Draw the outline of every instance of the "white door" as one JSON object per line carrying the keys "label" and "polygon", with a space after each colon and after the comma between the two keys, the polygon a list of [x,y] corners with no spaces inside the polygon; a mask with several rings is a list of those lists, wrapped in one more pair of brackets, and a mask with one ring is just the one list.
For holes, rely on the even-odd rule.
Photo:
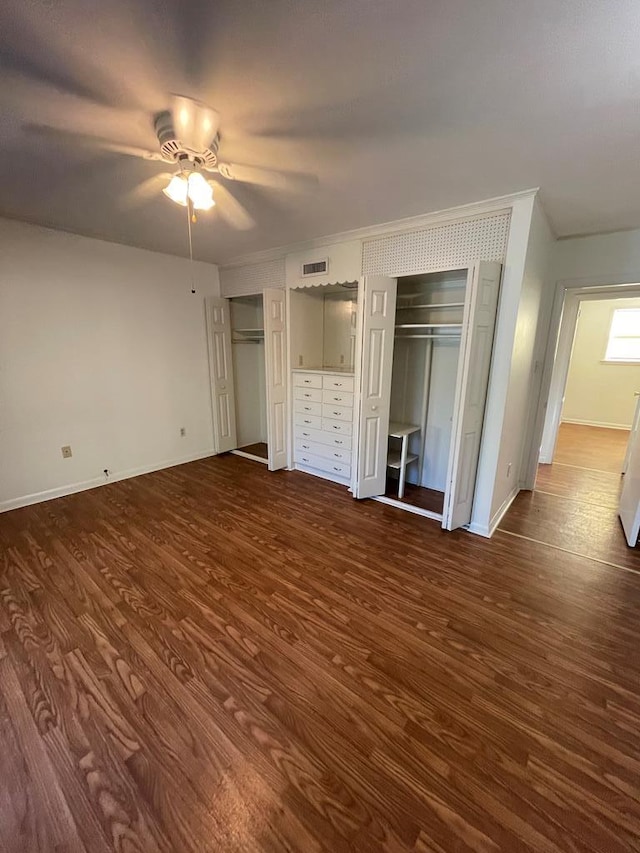
{"label": "white door", "polygon": [[390,408],[392,367],[395,327],[395,316],[397,280],[382,276],[367,276],[361,281],[359,308],[362,346],[361,375],[360,383],[361,393],[356,432],[358,438],[357,473],[354,485],[354,497],[365,498],[384,494],[386,483],[388,432]]}
{"label": "white door", "polygon": [[[630,436],[628,450],[626,459],[623,485],[619,505],[619,514],[627,541],[630,547],[636,547],[640,530],[640,426],[637,416],[634,420],[634,428]],[[636,415],[640,414],[640,397],[637,406]]]}
{"label": "white door", "polygon": [[273,471],[286,467],[287,461],[287,415],[286,411],[287,401],[286,327],[285,291],[280,289],[266,289],[263,294],[264,304],[265,354],[267,418],[268,468]]}
{"label": "white door", "polygon": [[469,269],[456,386],[449,461],[442,527],[452,530],[470,522],[471,517],[489,374],[499,291],[501,268],[500,264],[491,262],[480,262]]}
{"label": "white door", "polygon": [[212,396],[212,411],[216,452],[221,453],[237,448],[234,380],[233,373],[230,315],[228,300],[209,296],[206,301],[206,310],[208,333],[210,369]]}

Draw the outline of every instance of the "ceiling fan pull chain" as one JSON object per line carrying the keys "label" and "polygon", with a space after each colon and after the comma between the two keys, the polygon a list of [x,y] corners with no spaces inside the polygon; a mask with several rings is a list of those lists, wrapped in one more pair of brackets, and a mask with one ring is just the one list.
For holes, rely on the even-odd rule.
{"label": "ceiling fan pull chain", "polygon": [[189,254],[190,264],[191,286],[191,293],[195,295],[195,280],[193,262],[192,235],[191,222],[192,224],[192,215],[195,222],[195,214],[193,214],[191,201],[188,197],[186,206],[188,229]]}

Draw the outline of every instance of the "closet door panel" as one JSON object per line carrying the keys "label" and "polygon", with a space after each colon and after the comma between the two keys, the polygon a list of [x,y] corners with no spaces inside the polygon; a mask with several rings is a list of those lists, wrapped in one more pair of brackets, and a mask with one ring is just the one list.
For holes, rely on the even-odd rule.
{"label": "closet door panel", "polygon": [[277,470],[287,466],[287,383],[285,291],[278,289],[266,289],[263,294],[264,303],[265,357],[268,440],[268,470]]}
{"label": "closet door panel", "polygon": [[206,307],[212,399],[212,414],[216,449],[217,453],[226,452],[237,448],[234,380],[233,373],[229,303],[226,299],[211,297],[206,300]]}
{"label": "closet door panel", "polygon": [[453,420],[451,449],[449,461],[443,520],[443,527],[450,530],[469,523],[471,518],[492,351],[501,273],[501,267],[499,263],[480,262],[470,270],[458,370]]}
{"label": "closet door panel", "polygon": [[395,312],[397,285],[396,280],[381,276],[367,276],[362,280],[361,299],[362,358],[361,373],[361,392],[357,426],[358,444],[357,474],[354,493],[358,499],[384,494],[386,482],[387,440],[390,408],[392,365],[395,327]]}

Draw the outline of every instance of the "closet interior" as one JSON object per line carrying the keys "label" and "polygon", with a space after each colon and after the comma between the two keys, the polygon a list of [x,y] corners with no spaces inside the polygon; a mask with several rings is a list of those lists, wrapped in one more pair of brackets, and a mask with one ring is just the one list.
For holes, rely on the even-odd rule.
{"label": "closet interior", "polygon": [[264,309],[263,295],[233,297],[229,300],[235,405],[237,449],[233,452],[267,464],[268,458],[268,435],[266,389]]}
{"label": "closet interior", "polygon": [[387,480],[385,496],[441,517],[443,510],[449,460],[468,271],[464,269],[398,278],[391,392],[387,466]]}
{"label": "closet interior", "polygon": [[291,368],[323,369],[353,372],[355,360],[358,282],[295,288],[290,289],[290,302]]}

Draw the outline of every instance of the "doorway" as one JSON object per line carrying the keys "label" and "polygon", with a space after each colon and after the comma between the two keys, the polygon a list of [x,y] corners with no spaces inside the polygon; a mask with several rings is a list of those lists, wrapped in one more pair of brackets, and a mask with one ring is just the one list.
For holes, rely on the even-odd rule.
{"label": "doorway", "polygon": [[639,554],[627,547],[618,516],[618,508],[630,432],[636,410],[640,381],[640,290],[613,287],[587,292],[578,290],[565,294],[543,434],[533,490],[521,493],[499,528],[504,531],[627,568],[640,569]]}

